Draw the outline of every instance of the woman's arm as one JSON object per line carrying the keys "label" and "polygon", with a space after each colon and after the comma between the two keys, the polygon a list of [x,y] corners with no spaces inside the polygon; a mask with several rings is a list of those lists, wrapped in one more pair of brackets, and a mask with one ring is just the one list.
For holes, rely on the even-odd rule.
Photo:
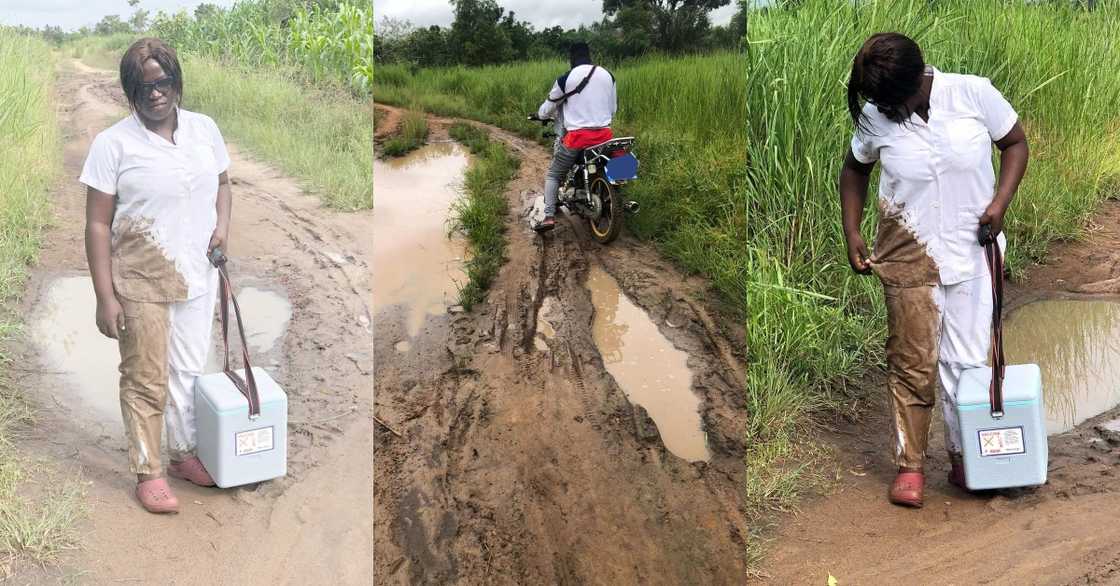
{"label": "woman's arm", "polygon": [[230,181],[227,172],[222,172],[219,176],[219,184],[216,203],[217,217],[216,227],[209,244],[208,253],[218,247],[228,248],[229,228],[231,215],[232,197]]}
{"label": "woman's arm", "polygon": [[841,201],[843,230],[848,250],[849,263],[854,271],[860,274],[871,274],[869,259],[870,255],[860,231],[860,227],[872,170],[875,164],[864,164],[857,160],[849,148],[838,180]]}
{"label": "woman's arm", "polygon": [[113,289],[110,258],[111,252],[111,225],[115,210],[115,197],[90,187],[87,191],[85,240],[87,260],[91,275],[97,300],[96,321],[99,331],[105,336],[116,339],[123,328],[122,309]]}
{"label": "woman's arm", "polygon": [[996,143],[997,148],[1001,151],[1000,160],[1000,173],[996,196],[980,218],[980,225],[990,225],[993,237],[1002,231],[1004,216],[1012,200],[1025,173],[1029,157],[1029,149],[1027,139],[1021,125],[1017,122],[1009,133]]}

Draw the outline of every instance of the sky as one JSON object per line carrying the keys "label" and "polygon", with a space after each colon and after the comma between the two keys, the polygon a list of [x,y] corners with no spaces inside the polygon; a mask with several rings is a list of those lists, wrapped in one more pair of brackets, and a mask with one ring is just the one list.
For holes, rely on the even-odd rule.
{"label": "sky", "polygon": [[[107,15],[119,15],[126,20],[135,10],[128,5],[127,0],[0,0],[0,23],[11,25],[21,25],[39,28],[48,25],[60,26],[67,30],[75,30],[84,25],[92,26]],[[193,12],[194,7],[206,1],[221,6],[231,6],[235,0],[141,0],[139,7],[149,11],[153,15],[160,10],[171,13],[184,9]]]}
{"label": "sky", "polygon": [[[539,29],[557,25],[567,28],[574,28],[582,24],[589,24],[601,20],[602,0],[552,0],[548,1],[534,0],[497,0],[507,10],[512,10],[519,21],[528,21]],[[453,17],[452,8],[447,0],[374,0],[375,21],[380,22],[384,16],[406,20],[417,26],[439,25],[444,26],[451,24]],[[735,10],[735,1],[712,13],[713,24],[725,24],[729,22]]]}
{"label": "sky", "polygon": [[[116,14],[126,19],[134,12],[125,0],[0,0],[0,23],[11,25],[22,25],[38,28],[53,24],[72,31],[85,25],[94,25],[105,16]],[[515,12],[518,20],[528,20],[538,29],[559,25],[566,28],[574,28],[581,24],[590,24],[601,19],[602,0],[499,0],[500,5]],[[407,20],[418,26],[449,25],[452,20],[452,10],[448,0],[373,0],[376,20],[380,21],[383,16]],[[193,11],[194,7],[207,0],[141,0],[139,6],[154,14],[161,9],[170,13],[183,9]],[[735,11],[735,2],[713,13],[711,18],[715,24],[727,24]],[[235,0],[208,0],[213,4],[229,7]]]}

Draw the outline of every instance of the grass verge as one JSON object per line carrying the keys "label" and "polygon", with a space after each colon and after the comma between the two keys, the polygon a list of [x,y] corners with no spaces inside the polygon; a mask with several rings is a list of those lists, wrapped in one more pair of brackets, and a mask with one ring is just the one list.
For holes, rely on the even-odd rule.
{"label": "grass verge", "polygon": [[371,105],[341,86],[333,87],[325,82],[312,86],[297,72],[280,68],[264,70],[248,70],[203,57],[189,55],[183,58],[185,107],[213,117],[226,137],[263,159],[276,164],[287,173],[301,180],[329,206],[341,210],[352,211],[372,208],[373,118],[370,113]]}
{"label": "grass verge", "polygon": [[416,110],[411,110],[403,115],[399,131],[396,135],[387,140],[382,148],[385,155],[389,157],[399,157],[419,148],[426,142],[429,131],[425,112]]}
{"label": "grass verge", "polygon": [[40,248],[42,228],[50,221],[46,194],[61,172],[61,144],[52,92],[54,58],[47,44],[25,37],[0,27],[0,154],[0,252],[0,579],[22,562],[46,563],[77,542],[72,528],[81,511],[81,487],[71,479],[57,483],[54,491],[44,491],[36,481],[52,474],[39,468],[17,448],[18,432],[33,422],[34,410],[10,370],[11,362],[2,349],[22,326],[10,303],[19,295]]}
{"label": "grass verge", "polygon": [[506,246],[505,221],[508,211],[505,189],[506,185],[516,174],[520,163],[501,142],[491,140],[486,131],[465,123],[457,123],[450,128],[450,135],[468,148],[475,157],[464,178],[464,196],[454,204],[452,211],[453,228],[461,231],[466,235],[468,243],[468,259],[464,267],[469,281],[460,288],[459,303],[469,311],[473,305],[484,300],[486,292],[502,265]]}

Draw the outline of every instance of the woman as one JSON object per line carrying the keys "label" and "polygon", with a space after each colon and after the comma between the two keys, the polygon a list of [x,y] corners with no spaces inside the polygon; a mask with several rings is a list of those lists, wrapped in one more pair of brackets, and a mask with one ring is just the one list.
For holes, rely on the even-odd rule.
{"label": "woman", "polygon": [[178,512],[178,503],[164,476],[160,454],[162,427],[166,424],[170,462],[167,473],[204,487],[215,483],[194,453],[195,438],[193,384],[204,368],[211,342],[211,330],[218,288],[218,275],[207,259],[208,252],[227,244],[231,202],[227,152],[219,130],[211,118],[180,108],[183,89],[182,71],[173,49],[156,38],[143,38],[131,46],[120,61],[120,80],[132,114],[94,137],[79,181],[87,186],[86,253],[97,299],[96,323],[103,335],[120,340],[120,401],[129,443],[130,470],[137,476],[136,496],[145,509],[154,513]]}
{"label": "woman", "polygon": [[[952,484],[965,488],[955,396],[961,371],[986,364],[989,351],[992,308],[991,280],[978,237],[980,225],[988,225],[1003,247],[1002,221],[1025,171],[1028,158],[1027,140],[1013,108],[986,78],[941,72],[925,63],[917,43],[898,33],[870,36],[854,58],[848,88],[848,108],[856,129],[840,175],[842,218],[850,265],[858,274],[876,273],[883,283],[888,313],[888,385],[894,413],[894,458],[899,470],[889,493],[890,502],[903,506],[922,507],[924,481],[923,468],[936,386],[940,385]],[[882,165],[878,201],[880,217],[874,253],[870,255],[859,230],[872,168],[878,160]],[[992,142],[1001,150],[1000,176],[997,190],[991,159]]]}

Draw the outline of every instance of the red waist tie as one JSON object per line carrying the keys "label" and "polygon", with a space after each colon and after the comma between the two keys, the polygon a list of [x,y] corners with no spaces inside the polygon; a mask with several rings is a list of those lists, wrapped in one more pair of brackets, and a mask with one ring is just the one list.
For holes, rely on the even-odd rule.
{"label": "red waist tie", "polygon": [[582,149],[602,143],[612,139],[613,135],[611,128],[603,128],[601,129],[579,129],[566,133],[562,141],[564,146],[571,149]]}

